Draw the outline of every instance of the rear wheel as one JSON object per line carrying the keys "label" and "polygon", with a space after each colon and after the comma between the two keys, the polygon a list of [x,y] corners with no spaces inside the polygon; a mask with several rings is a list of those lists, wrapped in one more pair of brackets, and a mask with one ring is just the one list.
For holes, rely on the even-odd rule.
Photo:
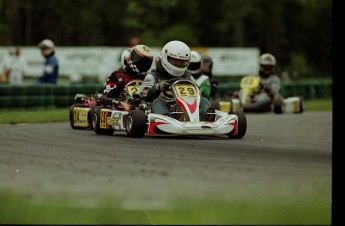
{"label": "rear wheel", "polygon": [[237,124],[237,130],[238,130],[237,134],[234,134],[235,131],[232,131],[228,134],[229,138],[238,139],[239,139],[243,138],[246,133],[247,126],[247,122],[245,114],[241,111],[235,111],[237,112],[232,113],[236,115],[238,119]]}
{"label": "rear wheel", "polygon": [[101,111],[102,107],[100,106],[96,106],[90,109],[91,113],[92,121],[92,127],[96,134],[101,135],[112,135],[114,131],[113,129],[106,129],[100,128],[101,118]]}
{"label": "rear wheel", "polygon": [[146,131],[147,123],[146,125],[147,119],[145,113],[141,110],[131,110],[127,116],[126,125],[126,131],[128,136],[132,137],[141,138],[145,135]]}
{"label": "rear wheel", "polygon": [[75,117],[77,117],[74,113],[74,108],[77,107],[85,107],[85,105],[80,103],[76,103],[74,104],[70,107],[70,111],[69,116],[70,126],[74,129],[78,129],[79,127],[74,126]]}

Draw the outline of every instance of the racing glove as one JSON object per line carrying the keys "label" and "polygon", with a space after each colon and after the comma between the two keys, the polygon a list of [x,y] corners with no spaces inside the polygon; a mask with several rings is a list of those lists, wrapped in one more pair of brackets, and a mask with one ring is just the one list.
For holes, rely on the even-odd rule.
{"label": "racing glove", "polygon": [[171,90],[171,85],[165,81],[160,81],[160,82],[156,84],[156,89],[162,92]]}
{"label": "racing glove", "polygon": [[98,103],[102,102],[103,96],[103,95],[99,93],[96,93],[92,95],[92,99],[96,102]]}

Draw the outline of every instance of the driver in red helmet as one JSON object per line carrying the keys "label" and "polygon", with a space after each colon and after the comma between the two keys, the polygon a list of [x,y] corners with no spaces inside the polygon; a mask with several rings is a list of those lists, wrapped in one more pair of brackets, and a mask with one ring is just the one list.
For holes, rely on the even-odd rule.
{"label": "driver in red helmet", "polygon": [[153,60],[153,54],[150,48],[145,45],[140,44],[131,48],[129,55],[126,59],[126,61],[120,69],[113,71],[106,81],[103,93],[104,93],[105,97],[111,98],[115,98],[119,97],[124,88],[126,84],[133,80],[143,80],[147,73],[147,72],[151,67]]}

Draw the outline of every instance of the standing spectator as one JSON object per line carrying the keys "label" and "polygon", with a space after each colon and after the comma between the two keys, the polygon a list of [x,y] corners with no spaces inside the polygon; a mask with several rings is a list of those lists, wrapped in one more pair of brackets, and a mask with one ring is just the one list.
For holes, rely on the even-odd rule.
{"label": "standing spectator", "polygon": [[38,48],[40,48],[42,56],[46,59],[44,66],[43,75],[37,80],[36,84],[46,84],[44,83],[52,84],[56,84],[59,74],[59,66],[58,61],[55,55],[55,45],[52,40],[47,39],[45,39],[38,44]]}
{"label": "standing spectator", "polygon": [[7,82],[6,70],[5,66],[10,62],[14,54],[14,48],[10,48],[8,51],[8,53],[4,58],[1,64],[0,73],[1,73],[0,76],[0,83],[7,83],[8,81]]}
{"label": "standing spectator", "polygon": [[10,55],[4,63],[3,67],[4,71],[4,74],[8,83],[12,85],[22,85],[23,83],[23,77],[25,74],[26,69],[27,71],[27,64],[25,59],[21,55],[20,49],[21,48],[17,47],[15,48],[10,50]]}

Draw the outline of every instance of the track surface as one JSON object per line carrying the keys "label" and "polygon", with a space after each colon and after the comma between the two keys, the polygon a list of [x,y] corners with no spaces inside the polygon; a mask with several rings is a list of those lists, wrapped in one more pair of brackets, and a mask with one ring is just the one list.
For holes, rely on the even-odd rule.
{"label": "track surface", "polygon": [[63,194],[73,197],[74,205],[92,205],[98,196],[116,197],[123,208],[132,209],[143,208],[147,209],[164,208],[177,198],[189,197],[196,198],[222,199],[232,197],[253,199],[275,195],[286,195],[296,199],[321,186],[331,193],[332,179],[332,112],[306,112],[302,114],[288,114],[276,115],[272,113],[260,114],[247,114],[247,133],[242,140],[230,140],[226,137],[202,137],[154,136],[146,135],[141,139],[128,138],[124,132],[115,132],[113,136],[98,136],[91,130],[73,130],[68,122],[39,124],[0,125],[0,188],[21,192],[38,201]]}

